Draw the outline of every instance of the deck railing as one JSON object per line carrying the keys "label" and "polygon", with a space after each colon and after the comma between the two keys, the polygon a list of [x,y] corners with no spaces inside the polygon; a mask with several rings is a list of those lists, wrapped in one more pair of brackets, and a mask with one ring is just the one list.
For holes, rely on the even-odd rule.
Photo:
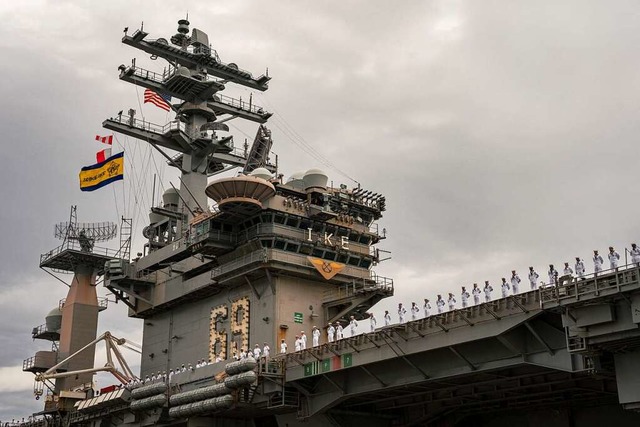
{"label": "deck railing", "polygon": [[622,286],[639,282],[640,270],[637,264],[626,264],[613,269],[603,270],[597,273],[593,273],[585,275],[581,278],[573,276],[562,276],[558,278],[558,284],[548,284],[540,288],[540,295],[541,305],[544,309],[545,304],[553,303],[560,304],[564,301],[569,300],[578,300],[597,296],[604,290],[614,288],[618,290]]}
{"label": "deck railing", "polygon": [[67,240],[66,242],[46,253],[40,255],[40,264],[42,264],[59,254],[66,250],[72,250],[80,252],[84,252],[88,254],[92,254],[103,255],[108,257],[117,258],[118,251],[112,249],[94,246],[89,252],[82,250],[80,243],[76,240]]}

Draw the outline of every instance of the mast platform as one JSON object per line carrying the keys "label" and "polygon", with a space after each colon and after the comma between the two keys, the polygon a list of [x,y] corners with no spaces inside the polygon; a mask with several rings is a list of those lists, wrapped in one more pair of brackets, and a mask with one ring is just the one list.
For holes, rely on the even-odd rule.
{"label": "mast platform", "polygon": [[226,64],[221,61],[215,51],[206,45],[201,45],[197,47],[190,46],[190,50],[184,50],[176,46],[172,46],[163,38],[147,41],[143,39],[149,34],[138,29],[132,36],[125,35],[122,40],[123,43],[146,52],[152,55],[163,57],[169,55],[179,64],[188,68],[194,68],[202,66],[207,68],[208,73],[220,78],[233,81],[237,83],[257,90],[264,91],[268,89],[269,76],[265,75],[254,78],[250,72],[241,69],[234,64]]}
{"label": "mast platform", "polygon": [[121,67],[121,72],[119,78],[124,81],[130,83],[157,91],[167,93],[173,97],[177,97],[188,101],[192,101],[197,98],[202,99],[206,99],[210,97],[218,91],[224,90],[225,85],[215,80],[202,80],[194,78],[183,72],[179,72],[177,68],[172,68],[168,71],[161,74],[135,66]]}
{"label": "mast platform", "polygon": [[[190,153],[197,156],[209,156],[207,170],[210,175],[223,169],[223,164],[240,167],[244,166],[247,160],[244,150],[232,146],[232,137],[226,137],[215,141],[210,138],[206,138],[201,135],[191,135],[184,124],[178,121],[172,121],[163,126],[137,119],[132,115],[119,115],[105,120],[102,124],[104,128],[145,141],[154,146],[178,151],[180,154],[170,157],[163,153],[170,165],[182,169],[184,153]],[[269,170],[276,168],[272,165],[268,165]]]}
{"label": "mast platform", "polygon": [[68,241],[52,250],[40,256],[40,268],[49,268],[61,271],[74,272],[76,265],[87,265],[92,267],[98,275],[103,274],[106,262],[117,257],[117,251],[105,248],[96,247],[92,248],[92,252],[83,251],[80,244],[76,241]]}
{"label": "mast platform", "polygon": [[202,80],[190,76],[185,68],[172,68],[167,72],[161,74],[135,66],[121,67],[120,79],[133,84],[171,95],[189,102],[194,102],[198,100],[207,100],[207,106],[213,110],[217,115],[227,114],[244,119],[263,124],[273,115],[259,106],[249,102],[216,93],[225,89],[225,85],[215,80]]}

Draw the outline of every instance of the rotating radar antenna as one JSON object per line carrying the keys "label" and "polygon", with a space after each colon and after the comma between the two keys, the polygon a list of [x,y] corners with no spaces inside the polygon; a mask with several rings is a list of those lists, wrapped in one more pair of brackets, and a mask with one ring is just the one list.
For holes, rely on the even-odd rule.
{"label": "rotating radar antenna", "polygon": [[68,222],[59,223],[55,225],[55,237],[63,240],[63,243],[71,244],[75,241],[77,241],[82,252],[92,252],[93,248],[95,242],[100,242],[109,240],[115,237],[117,233],[117,225],[111,222],[89,223],[78,223],[77,220],[76,206],[71,206],[70,218]]}

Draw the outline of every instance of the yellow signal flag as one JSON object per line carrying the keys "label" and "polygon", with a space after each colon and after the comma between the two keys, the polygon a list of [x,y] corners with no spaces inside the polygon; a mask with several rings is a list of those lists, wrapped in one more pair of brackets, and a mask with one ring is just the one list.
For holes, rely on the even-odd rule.
{"label": "yellow signal flag", "polygon": [[123,179],[124,169],[124,152],[122,152],[112,156],[101,162],[94,165],[83,167],[79,173],[80,187],[81,191],[93,191],[116,181]]}

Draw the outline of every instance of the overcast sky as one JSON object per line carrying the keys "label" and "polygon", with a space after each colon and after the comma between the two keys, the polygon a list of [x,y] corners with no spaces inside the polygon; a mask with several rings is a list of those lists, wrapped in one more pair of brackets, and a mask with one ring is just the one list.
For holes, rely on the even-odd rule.
{"label": "overcast sky", "polygon": [[[78,205],[79,221],[119,221],[120,215],[133,216],[138,234],[150,207],[152,174],[162,176],[160,191],[178,183],[174,173],[144,144],[119,136],[117,144],[126,148],[128,180],[89,194],[78,191],[78,169],[94,162],[95,152],[103,148],[93,137],[103,131],[100,123],[122,109],[136,108],[139,117],[161,124],[171,117],[151,105],[140,107],[141,90],[118,80],[117,66],[138,58],[137,64],[158,72],[166,65],[120,43],[123,28],[138,29],[142,20],[150,38],[169,37],[176,31],[176,21],[189,13],[190,26],[204,30],[224,62],[234,62],[258,76],[269,68],[270,91],[254,95],[253,101],[276,113],[269,124],[283,174],[321,166],[335,183],[355,184],[336,170],[341,170],[370,190],[386,195],[388,211],[380,224],[388,230],[388,238],[380,248],[392,251],[392,259],[376,267],[379,274],[395,278],[396,295],[375,307],[377,315],[401,302],[411,302],[489,279],[495,282],[515,268],[523,275],[531,264],[544,276],[549,263],[561,264],[579,255],[589,259],[592,250],[616,246],[621,254],[637,238],[640,197],[638,150],[640,99],[640,6],[637,1],[590,2],[472,1],[296,1],[260,2],[238,1],[30,1],[0,2],[0,50],[4,59],[0,131],[4,149],[0,171],[3,198],[0,282],[0,421],[24,416],[43,407],[31,397],[32,375],[21,372],[22,360],[48,347],[44,341],[31,342],[30,332],[66,293],[66,287],[38,268],[39,255],[60,244],[53,236],[54,223],[68,220],[70,204]],[[101,314],[100,330],[139,341],[141,322],[128,319],[121,303]],[[255,133],[256,125],[232,127],[238,145]],[[335,169],[329,168],[300,148],[304,143],[313,146]],[[250,91],[240,89],[231,93],[248,99]],[[133,252],[141,250],[142,241],[138,235]]]}

